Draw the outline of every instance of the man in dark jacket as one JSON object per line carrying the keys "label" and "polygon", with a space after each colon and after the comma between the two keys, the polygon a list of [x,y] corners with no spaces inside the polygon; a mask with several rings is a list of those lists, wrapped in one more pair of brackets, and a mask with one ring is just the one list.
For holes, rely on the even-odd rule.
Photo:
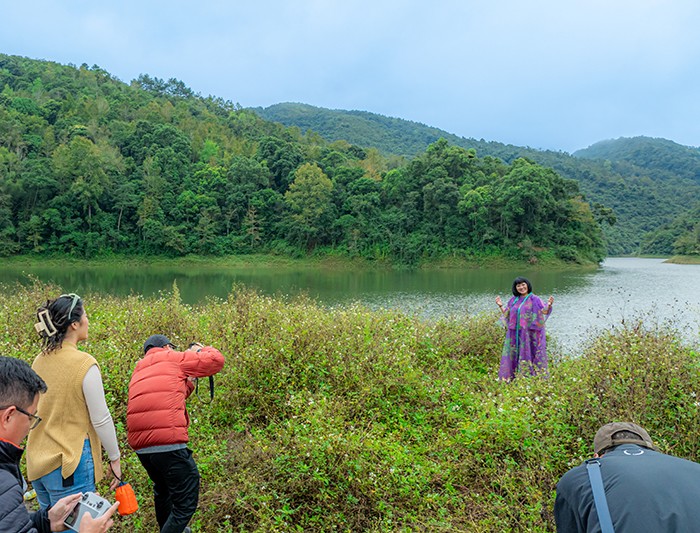
{"label": "man in dark jacket", "polygon": [[[26,483],[21,473],[19,463],[24,450],[19,446],[30,431],[41,422],[41,418],[36,415],[40,393],[46,392],[47,388],[45,383],[26,362],[8,357],[0,356],[0,531],[16,533],[46,533],[66,530],[64,520],[80,499],[80,493],[60,499],[49,509],[29,513],[24,505],[23,498]],[[114,504],[105,515],[94,521],[89,514],[81,520],[80,533],[103,532],[110,528],[113,522],[111,517],[119,504]]]}
{"label": "man in dark jacket", "polygon": [[191,450],[187,449],[189,419],[186,408],[186,400],[193,391],[195,378],[213,376],[223,368],[224,358],[218,350],[195,343],[185,352],[176,351],[168,338],[162,335],[153,335],[144,342],[144,357],[138,361],[129,384],[127,415],[127,435],[129,444],[136,452],[139,459],[153,482],[155,512],[161,533],[180,533],[189,531],[187,525],[197,508],[200,477]]}
{"label": "man in dark jacket", "polygon": [[[697,502],[700,491],[700,464],[658,452],[647,432],[636,424],[624,422],[609,423],[599,429],[594,438],[594,456],[598,461],[611,521],[616,533],[663,532],[685,532],[700,531],[700,506]],[[600,522],[586,463],[568,471],[560,480],[556,487],[555,518],[558,532],[601,532]]]}

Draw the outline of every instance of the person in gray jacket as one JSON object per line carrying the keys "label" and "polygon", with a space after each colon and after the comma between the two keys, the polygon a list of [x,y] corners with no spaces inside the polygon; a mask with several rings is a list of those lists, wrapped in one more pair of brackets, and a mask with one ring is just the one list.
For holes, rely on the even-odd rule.
{"label": "person in gray jacket", "polygon": [[[700,531],[700,506],[697,502],[700,492],[700,464],[657,451],[648,433],[640,426],[627,422],[608,423],[600,428],[594,438],[594,456],[597,460],[604,490],[604,496],[615,533],[664,532],[685,532]],[[557,484],[554,513],[558,532],[598,532],[602,530],[598,509],[599,502],[595,501],[587,462],[565,473]],[[603,520],[605,513],[601,511],[600,515]]]}
{"label": "person in gray jacket", "polygon": [[[30,431],[40,423],[41,419],[37,414],[39,395],[47,390],[46,384],[31,368],[26,362],[9,357],[0,356],[0,531],[16,533],[44,533],[67,530],[64,520],[81,497],[81,493],[65,497],[57,501],[51,508],[29,513],[23,502],[23,494],[26,488],[26,483],[21,473],[19,464],[24,450],[20,446]],[[94,533],[107,531],[113,523],[112,516],[118,505],[116,502],[102,517],[93,520],[89,513],[81,520],[79,533]]]}

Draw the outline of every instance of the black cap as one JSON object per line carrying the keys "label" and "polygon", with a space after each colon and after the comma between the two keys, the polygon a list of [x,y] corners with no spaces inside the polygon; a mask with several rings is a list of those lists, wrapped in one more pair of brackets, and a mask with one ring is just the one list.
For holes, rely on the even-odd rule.
{"label": "black cap", "polygon": [[148,352],[151,348],[158,347],[164,347],[167,345],[172,345],[171,341],[165,336],[160,334],[156,334],[151,336],[145,341],[144,346],[144,354]]}

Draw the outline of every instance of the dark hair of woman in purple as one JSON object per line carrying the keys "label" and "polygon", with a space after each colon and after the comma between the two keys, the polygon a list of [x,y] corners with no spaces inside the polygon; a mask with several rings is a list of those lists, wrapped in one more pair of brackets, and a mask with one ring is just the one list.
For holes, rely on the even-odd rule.
{"label": "dark hair of woman in purple", "polygon": [[532,287],[531,282],[526,278],[522,277],[518,277],[513,281],[512,288],[512,292],[513,296],[518,296],[521,294],[517,291],[516,286],[522,283],[526,284],[528,289],[527,293],[529,294],[532,293]]}

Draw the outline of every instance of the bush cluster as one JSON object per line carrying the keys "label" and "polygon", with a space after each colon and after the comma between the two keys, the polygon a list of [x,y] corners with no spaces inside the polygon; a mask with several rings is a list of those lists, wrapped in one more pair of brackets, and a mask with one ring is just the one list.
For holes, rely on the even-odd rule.
{"label": "bush cluster", "polygon": [[[156,530],[149,479],[126,443],[125,418],[128,382],[144,339],[153,332],[165,333],[180,347],[196,340],[221,348],[227,364],[216,380],[216,397],[211,405],[192,397],[189,402],[191,445],[203,476],[200,504],[192,525],[194,531],[554,531],[553,508],[556,482],[564,472],[592,454],[592,436],[601,423],[627,419],[645,426],[662,450],[693,460],[699,459],[700,430],[698,416],[700,373],[696,351],[680,343],[671,331],[649,330],[639,323],[602,334],[576,358],[560,357],[550,367],[551,379],[520,379],[507,384],[496,381],[503,335],[495,316],[485,315],[428,321],[394,311],[371,311],[360,306],[329,310],[305,298],[268,297],[235,286],[226,301],[213,299],[195,307],[182,304],[176,288],[156,298],[85,295],[85,305],[91,321],[90,337],[83,347],[100,361],[109,403],[121,442],[124,474],[136,490],[141,507],[137,514],[120,519],[114,532]],[[40,346],[32,327],[35,309],[43,300],[61,293],[61,289],[37,283],[32,286],[3,288],[0,342],[2,353],[32,361]]]}

